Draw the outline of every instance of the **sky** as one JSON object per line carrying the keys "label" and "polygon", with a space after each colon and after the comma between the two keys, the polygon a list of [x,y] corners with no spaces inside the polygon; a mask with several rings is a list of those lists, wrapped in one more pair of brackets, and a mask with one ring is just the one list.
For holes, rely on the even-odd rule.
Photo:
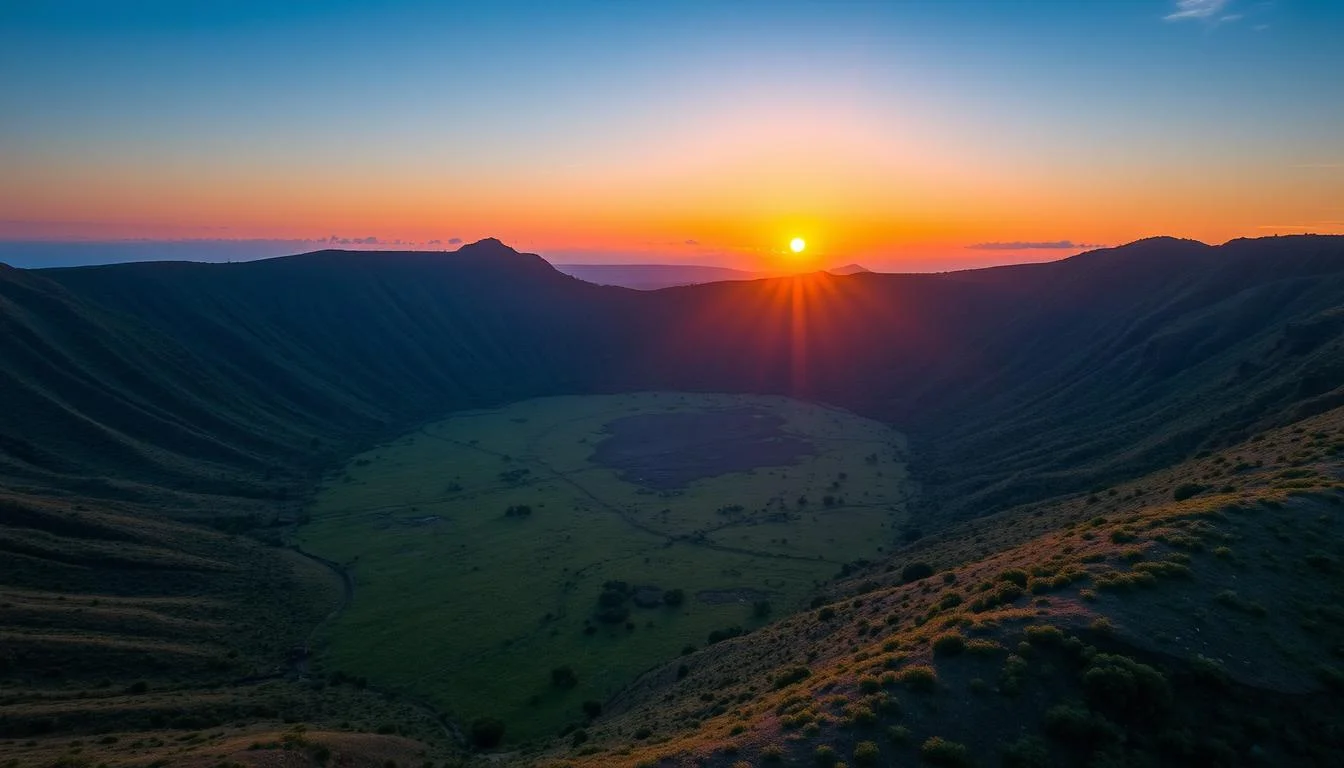
{"label": "sky", "polygon": [[[445,248],[489,236],[560,262],[660,262],[770,269],[800,262],[924,270],[1051,259],[1159,234],[1213,241],[1301,232],[1344,233],[1344,2],[1333,0],[974,0],[635,2],[408,2],[395,0],[123,2],[0,3],[0,240],[190,246],[311,250],[308,246]],[[801,257],[787,249],[794,236],[808,241]]]}

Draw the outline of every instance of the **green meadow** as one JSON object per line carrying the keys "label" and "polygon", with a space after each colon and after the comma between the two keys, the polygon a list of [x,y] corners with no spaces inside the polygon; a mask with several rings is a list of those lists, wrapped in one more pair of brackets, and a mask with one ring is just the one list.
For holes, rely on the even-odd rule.
{"label": "green meadow", "polygon": [[[664,393],[543,398],[492,410],[462,412],[358,456],[324,483],[297,538],[304,549],[347,566],[355,578],[354,600],[320,637],[318,665],[428,700],[465,721],[488,716],[503,720],[510,743],[548,737],[584,719],[583,702],[605,700],[641,673],[722,635],[751,630],[806,603],[815,587],[855,560],[880,558],[900,537],[907,521],[905,439],[885,426],[841,410],[776,397]],[[599,451],[637,459],[656,469],[690,467],[680,479],[645,480],[640,470],[596,460]],[[733,421],[743,434],[719,437],[678,419],[698,416],[702,425]],[[787,446],[807,449],[787,456]]]}

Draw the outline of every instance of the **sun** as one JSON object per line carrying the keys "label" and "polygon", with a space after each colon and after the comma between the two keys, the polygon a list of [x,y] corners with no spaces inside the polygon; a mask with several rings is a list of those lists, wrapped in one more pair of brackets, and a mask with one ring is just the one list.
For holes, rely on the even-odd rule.
{"label": "sun", "polygon": [[804,251],[806,247],[806,243],[805,240],[799,237],[794,237],[789,244],[790,250],[794,253],[800,253]]}

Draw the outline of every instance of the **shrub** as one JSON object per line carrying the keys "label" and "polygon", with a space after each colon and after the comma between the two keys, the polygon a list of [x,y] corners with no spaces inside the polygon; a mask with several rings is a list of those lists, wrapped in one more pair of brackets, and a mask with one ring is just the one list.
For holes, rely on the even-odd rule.
{"label": "shrub", "polygon": [[1026,736],[1004,747],[1002,751],[1002,763],[1004,768],[1049,768],[1054,764],[1046,744],[1038,738],[1030,736]]}
{"label": "shrub", "polygon": [[1012,654],[1007,657],[1003,668],[1000,673],[999,682],[1000,690],[1007,695],[1015,695],[1021,691],[1022,683],[1027,671],[1027,662],[1023,657],[1016,654]]}
{"label": "shrub", "polygon": [[505,730],[505,724],[499,719],[484,716],[473,721],[470,726],[470,735],[472,743],[478,748],[487,749],[496,747],[502,742]]}
{"label": "shrub", "polygon": [[935,571],[932,566],[925,562],[914,562],[905,566],[901,575],[903,581],[907,583],[917,581],[933,575]]}
{"label": "shrub", "polygon": [[972,763],[968,748],[964,745],[935,736],[925,741],[920,748],[920,756],[923,761],[932,765],[944,768],[959,768],[970,767]]}
{"label": "shrub", "polygon": [[1040,645],[1059,645],[1063,640],[1063,634],[1060,629],[1052,625],[1034,625],[1025,627],[1024,632],[1027,639],[1030,643]]}
{"label": "shrub", "polygon": [[1088,701],[1097,710],[1123,720],[1156,719],[1166,712],[1170,705],[1172,696],[1170,686],[1164,675],[1154,668],[1124,656],[1098,653],[1092,660],[1083,676],[1083,687]]}
{"label": "shrub", "polygon": [[777,745],[771,744],[765,746],[761,751],[760,755],[763,762],[773,763],[782,761],[784,753],[781,747]]}
{"label": "shrub", "polygon": [[1215,688],[1225,688],[1231,681],[1224,667],[1220,662],[1201,655],[1197,655],[1189,661],[1191,677],[1199,683]]}
{"label": "shrub", "polygon": [[818,620],[823,621],[828,621],[834,618],[836,614],[835,608],[831,606],[827,606],[819,609],[817,616]]}
{"label": "shrub", "polygon": [[594,719],[601,715],[602,709],[602,704],[594,700],[587,700],[582,703],[582,710],[587,718]]}
{"label": "shrub", "polygon": [[999,576],[999,580],[1013,583],[1021,587],[1025,587],[1028,580],[1028,575],[1026,571],[1021,569],[1011,569],[1003,571]]}
{"label": "shrub", "polygon": [[966,648],[966,640],[962,635],[956,632],[949,632],[938,635],[932,642],[932,648],[934,653],[938,655],[947,656],[960,655]]}
{"label": "shrub", "polygon": [[836,765],[838,758],[836,751],[831,747],[827,745],[819,745],[814,752],[814,759],[817,765],[829,768]]}
{"label": "shrub", "polygon": [[923,692],[930,692],[936,688],[937,680],[935,671],[930,666],[918,665],[905,668],[900,673],[900,678],[903,684],[912,690]]}
{"label": "shrub", "polygon": [[664,592],[663,596],[663,600],[666,605],[670,607],[677,607],[682,605],[685,601],[685,592],[681,589],[671,589]]}
{"label": "shrub", "polygon": [[1045,713],[1042,725],[1044,732],[1050,737],[1070,746],[1089,751],[1103,744],[1118,740],[1122,734],[1112,723],[1080,706],[1068,704],[1062,704],[1051,708]]}
{"label": "shrub", "polygon": [[875,765],[879,759],[880,753],[878,745],[872,741],[861,741],[856,746],[853,755],[854,762],[858,765],[864,766],[869,765]]}
{"label": "shrub", "polygon": [[974,655],[985,656],[995,654],[1003,650],[1002,646],[991,640],[977,638],[967,641],[965,651]]}

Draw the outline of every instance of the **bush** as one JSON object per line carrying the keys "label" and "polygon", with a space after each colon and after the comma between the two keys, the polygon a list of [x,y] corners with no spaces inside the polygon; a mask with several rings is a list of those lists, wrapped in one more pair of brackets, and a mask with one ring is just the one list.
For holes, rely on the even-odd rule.
{"label": "bush", "polygon": [[587,718],[592,719],[598,718],[602,711],[602,704],[594,700],[586,700],[581,704],[582,710]]}
{"label": "bush", "polygon": [[505,724],[499,719],[484,716],[473,721],[470,726],[470,735],[472,743],[479,749],[490,749],[496,747],[502,742],[505,731]]}
{"label": "bush", "polygon": [[663,595],[663,599],[665,604],[670,607],[678,607],[685,603],[685,591],[680,588],[667,590]]}
{"label": "bush", "polygon": [[816,764],[825,768],[830,768],[838,762],[837,754],[833,748],[827,745],[822,745],[817,747],[814,753],[814,759]]}
{"label": "bush", "polygon": [[1171,704],[1172,694],[1170,686],[1164,675],[1152,667],[1120,655],[1096,654],[1083,676],[1083,687],[1089,703],[1097,710],[1123,720],[1155,720],[1165,713]]}
{"label": "bush", "polygon": [[1045,713],[1042,725],[1044,732],[1053,739],[1085,751],[1090,751],[1101,745],[1118,740],[1121,736],[1121,731],[1112,723],[1080,706],[1065,704],[1053,707]]}
{"label": "bush", "polygon": [[994,655],[1004,650],[1000,644],[991,640],[983,639],[973,639],[967,642],[965,651],[974,655],[983,656]]}
{"label": "bush", "polygon": [[960,655],[966,648],[966,643],[965,639],[961,634],[954,632],[948,632],[935,637],[932,643],[933,652],[938,655],[947,656]]}
{"label": "bush", "polygon": [[876,764],[880,756],[880,751],[878,745],[872,741],[862,741],[857,744],[853,753],[853,757],[855,764],[863,766],[872,765]]}
{"label": "bush", "polygon": [[973,765],[968,748],[964,745],[935,736],[925,741],[920,748],[920,756],[923,761],[932,765],[947,768],[962,768]]}
{"label": "bush", "polygon": [[930,667],[921,665],[904,668],[900,673],[900,678],[903,684],[915,691],[928,692],[935,690],[937,682],[936,672]]}
{"label": "bush", "polygon": [[1038,738],[1030,736],[1026,736],[1004,747],[1002,751],[1002,763],[1004,768],[1049,768],[1054,764],[1046,744]]}
{"label": "bush", "polygon": [[932,566],[925,562],[915,562],[906,565],[902,571],[902,580],[907,583],[923,579],[933,575],[935,571]]}
{"label": "bush", "polygon": [[1058,628],[1052,625],[1032,625],[1026,627],[1024,631],[1026,638],[1030,643],[1038,645],[1057,645],[1063,642],[1064,637],[1062,631]]}

